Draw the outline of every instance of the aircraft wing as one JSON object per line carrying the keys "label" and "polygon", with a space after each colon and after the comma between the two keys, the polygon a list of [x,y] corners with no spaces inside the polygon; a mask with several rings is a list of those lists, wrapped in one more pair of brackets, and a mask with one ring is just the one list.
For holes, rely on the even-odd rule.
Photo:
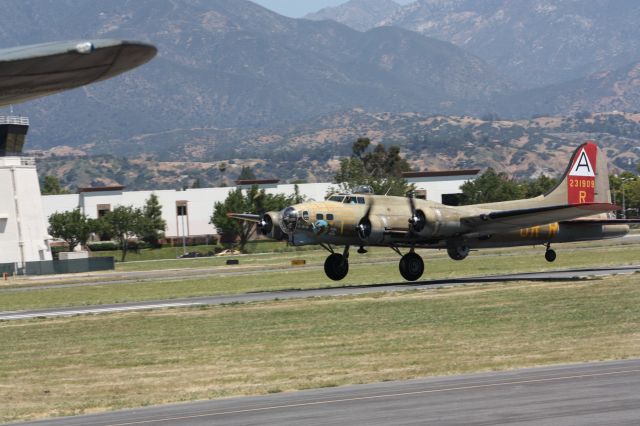
{"label": "aircraft wing", "polygon": [[257,214],[241,213],[227,213],[227,217],[240,220],[252,222],[256,222],[256,223],[261,221],[261,216]]}
{"label": "aircraft wing", "polygon": [[470,234],[478,232],[487,233],[506,231],[523,228],[576,219],[582,217],[615,210],[620,207],[609,203],[588,203],[584,204],[561,205],[490,212],[462,218],[461,222],[471,228]]}
{"label": "aircraft wing", "polygon": [[0,50],[0,107],[71,89],[112,77],[148,62],[156,55],[157,49],[152,45],[136,42],[117,40],[88,40],[84,41],[56,42],[17,47]]}

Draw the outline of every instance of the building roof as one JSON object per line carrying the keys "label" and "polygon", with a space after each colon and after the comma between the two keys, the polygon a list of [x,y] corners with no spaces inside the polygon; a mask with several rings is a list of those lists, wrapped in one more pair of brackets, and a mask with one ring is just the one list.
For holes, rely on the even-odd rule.
{"label": "building roof", "polygon": [[403,172],[401,177],[408,178],[433,177],[461,176],[473,176],[477,175],[480,171],[480,169],[464,169],[460,170],[438,171]]}
{"label": "building roof", "polygon": [[114,186],[110,186],[92,187],[78,188],[78,193],[97,192],[116,191],[120,191],[124,190],[125,186],[117,185],[112,185]]}
{"label": "building roof", "polygon": [[237,180],[234,182],[238,185],[258,185],[271,184],[275,184],[279,183],[279,179],[245,179],[243,180]]}

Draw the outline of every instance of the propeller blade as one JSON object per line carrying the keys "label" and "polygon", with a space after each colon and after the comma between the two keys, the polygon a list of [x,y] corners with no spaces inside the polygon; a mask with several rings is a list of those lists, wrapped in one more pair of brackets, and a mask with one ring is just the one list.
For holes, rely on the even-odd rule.
{"label": "propeller blade", "polygon": [[410,207],[411,215],[408,221],[409,225],[408,228],[407,237],[410,238],[417,234],[424,228],[426,220],[424,213],[416,208],[415,200],[412,196],[408,197],[408,202]]}
{"label": "propeller blade", "polygon": [[358,235],[363,242],[370,236],[372,229],[372,224],[369,218],[371,212],[374,205],[373,197],[369,199],[369,204],[366,211],[364,216],[359,220],[357,227],[356,226]]}

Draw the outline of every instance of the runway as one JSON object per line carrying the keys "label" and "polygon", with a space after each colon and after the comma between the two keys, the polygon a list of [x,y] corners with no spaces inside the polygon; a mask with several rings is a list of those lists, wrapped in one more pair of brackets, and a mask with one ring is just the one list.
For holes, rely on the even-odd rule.
{"label": "runway", "polygon": [[279,299],[294,299],[314,297],[329,297],[364,294],[387,291],[389,292],[413,289],[426,289],[438,286],[466,285],[493,282],[522,281],[552,281],[578,279],[619,274],[630,274],[640,271],[640,265],[586,269],[575,269],[529,273],[496,275],[453,279],[446,279],[419,281],[414,283],[403,282],[386,284],[378,284],[303,290],[279,291],[178,299],[74,307],[4,312],[0,312],[0,321],[61,317],[88,314],[96,314],[170,308],[189,307],[208,305],[218,305],[232,303],[243,303],[274,300]]}
{"label": "runway", "polygon": [[55,426],[93,425],[100,426],[161,425],[198,426],[205,425],[304,425],[309,426],[335,424],[364,425],[474,425],[534,425],[538,426],[589,425],[638,425],[640,417],[640,360],[630,360],[527,369],[499,372],[339,387],[252,397],[233,398],[163,406],[20,424],[24,425]]}

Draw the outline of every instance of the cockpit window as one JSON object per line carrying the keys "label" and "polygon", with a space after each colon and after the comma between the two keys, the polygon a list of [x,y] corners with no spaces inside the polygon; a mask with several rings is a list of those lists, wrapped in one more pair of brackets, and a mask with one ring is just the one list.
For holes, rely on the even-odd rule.
{"label": "cockpit window", "polygon": [[354,196],[348,196],[344,198],[344,203],[351,204],[356,204],[357,202],[357,198]]}
{"label": "cockpit window", "polygon": [[329,201],[343,202],[343,201],[345,197],[343,196],[337,195],[336,195],[329,197]]}
{"label": "cockpit window", "polygon": [[357,197],[357,200],[358,204],[365,204],[365,198],[363,197]]}

